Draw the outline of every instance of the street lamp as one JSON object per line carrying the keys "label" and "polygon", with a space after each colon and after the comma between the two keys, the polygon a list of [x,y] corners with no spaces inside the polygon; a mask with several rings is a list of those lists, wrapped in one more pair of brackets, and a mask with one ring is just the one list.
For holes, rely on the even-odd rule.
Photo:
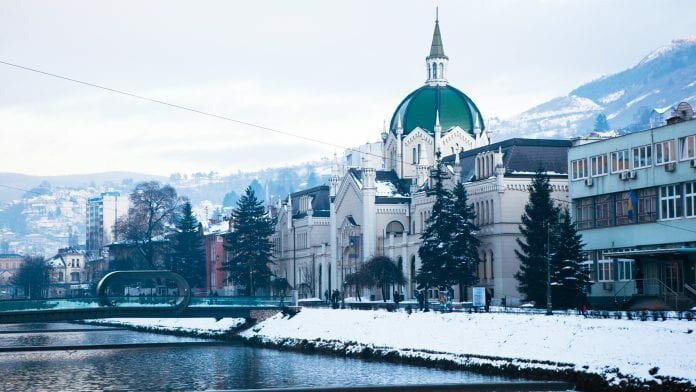
{"label": "street lamp", "polygon": [[[546,284],[547,282],[546,293],[547,298],[546,311],[546,315],[552,315],[552,302],[551,283],[550,268],[551,264],[550,239],[550,234],[551,228],[550,223],[552,222],[548,218],[546,222],[547,228],[547,255],[546,259],[547,269]],[[560,213],[558,219],[558,223],[565,223],[565,215],[562,213]]]}
{"label": "street lamp", "polygon": [[547,263],[547,271],[546,281],[547,285],[546,290],[547,299],[546,310],[546,315],[552,315],[552,301],[550,271],[550,220],[547,219],[547,255],[546,259]]}

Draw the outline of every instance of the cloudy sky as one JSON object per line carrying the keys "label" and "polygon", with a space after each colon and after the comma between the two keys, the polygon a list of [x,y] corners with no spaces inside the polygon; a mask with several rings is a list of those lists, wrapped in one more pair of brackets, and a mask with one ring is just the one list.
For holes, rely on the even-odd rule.
{"label": "cloudy sky", "polygon": [[[424,59],[428,52],[434,23],[435,3],[428,1],[217,1],[187,2],[165,1],[63,1],[59,2],[4,0],[0,5],[0,60],[117,89],[327,142],[334,146],[319,144],[123,96],[0,64],[0,173],[61,174],[124,170],[166,175],[175,172],[216,171],[226,173],[302,162],[332,155],[335,150],[378,139],[384,119],[388,119],[401,99],[425,81]],[[696,16],[691,1],[652,1],[470,0],[438,2],[445,52],[450,58],[449,81],[473,98],[486,117],[509,117],[598,77],[631,67],[649,52],[673,39],[695,34]]]}

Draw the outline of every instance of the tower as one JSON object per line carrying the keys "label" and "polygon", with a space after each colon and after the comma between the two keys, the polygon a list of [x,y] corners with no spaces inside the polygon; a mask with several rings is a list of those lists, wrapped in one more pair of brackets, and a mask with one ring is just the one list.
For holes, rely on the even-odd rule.
{"label": "tower", "polygon": [[426,83],[431,86],[443,86],[447,84],[446,76],[449,58],[445,55],[439,25],[439,17],[436,17],[436,21],[431,46],[429,57],[426,57],[426,64],[428,73],[428,77]]}

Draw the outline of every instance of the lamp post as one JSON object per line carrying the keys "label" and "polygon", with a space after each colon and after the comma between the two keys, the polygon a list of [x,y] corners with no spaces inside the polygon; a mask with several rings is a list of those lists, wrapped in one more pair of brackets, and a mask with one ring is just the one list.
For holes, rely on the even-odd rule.
{"label": "lamp post", "polygon": [[[552,304],[551,281],[551,273],[550,275],[551,259],[550,244],[551,220],[547,219],[546,223],[547,227],[547,254],[546,258],[547,270],[547,274],[546,278],[547,288],[546,294],[547,296],[546,315],[552,315]],[[563,212],[559,212],[558,223],[562,224],[565,223],[565,216]]]}
{"label": "lamp post", "polygon": [[552,315],[552,297],[551,293],[550,264],[550,220],[547,219],[547,255],[546,260],[547,268],[546,285],[547,283],[546,292],[547,299],[546,310],[546,315]]}

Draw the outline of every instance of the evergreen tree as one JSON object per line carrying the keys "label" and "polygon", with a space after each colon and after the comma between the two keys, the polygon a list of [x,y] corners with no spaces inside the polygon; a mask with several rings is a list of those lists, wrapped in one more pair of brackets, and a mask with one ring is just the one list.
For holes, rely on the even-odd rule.
{"label": "evergreen tree", "polygon": [[454,226],[450,243],[451,265],[446,265],[444,270],[448,275],[442,277],[446,285],[452,285],[457,283],[465,287],[473,286],[478,280],[476,273],[477,267],[480,262],[478,249],[480,242],[476,235],[478,228],[475,224],[476,215],[473,205],[468,202],[468,197],[464,185],[458,182],[452,192],[454,197],[452,213],[452,218]]}
{"label": "evergreen tree", "polygon": [[516,239],[521,251],[515,250],[515,254],[521,261],[520,269],[515,276],[518,281],[518,288],[527,301],[534,301],[537,306],[546,306],[547,272],[547,259],[548,245],[554,241],[552,235],[558,220],[558,210],[554,205],[551,199],[551,188],[548,176],[540,168],[533,177],[529,198],[529,202],[525,206],[525,213],[521,216],[522,224],[518,227],[524,239]]}
{"label": "evergreen tree", "polygon": [[181,215],[176,221],[176,232],[172,238],[171,270],[185,278],[191,287],[205,287],[205,253],[203,247],[203,239],[199,230],[199,223],[193,214],[191,205],[188,201],[183,204]]}
{"label": "evergreen tree", "polygon": [[443,181],[445,175],[442,165],[438,163],[433,171],[434,187],[431,193],[435,198],[431,214],[426,222],[426,226],[421,235],[421,244],[418,251],[421,263],[416,279],[420,287],[427,289],[432,286],[436,287],[447,284],[447,280],[442,277],[447,275],[446,266],[451,266],[456,263],[452,258],[449,247],[453,231],[456,226],[453,220],[453,205],[451,192],[444,188]]}
{"label": "evergreen tree", "polygon": [[603,132],[609,130],[610,128],[606,115],[602,113],[601,113],[596,116],[594,126],[594,131],[601,132]]}
{"label": "evergreen tree", "polygon": [[39,299],[47,297],[50,278],[51,268],[43,257],[31,257],[29,256],[24,258],[17,274],[13,278],[13,283],[23,289],[25,295],[30,299]]}
{"label": "evergreen tree", "polygon": [[228,260],[225,267],[230,273],[230,277],[236,284],[246,286],[247,295],[253,295],[258,288],[268,288],[272,274],[270,267],[272,245],[270,238],[274,231],[273,220],[265,213],[262,201],[258,200],[253,189],[250,185],[237,203],[237,207],[233,211],[234,231],[226,237],[225,248],[228,252]]}
{"label": "evergreen tree", "polygon": [[582,236],[578,233],[567,209],[562,212],[560,221],[555,231],[557,239],[552,247],[553,252],[552,259],[552,303],[554,307],[563,308],[581,307],[585,300],[585,293],[590,284],[589,278],[583,271],[580,263],[582,259]]}

